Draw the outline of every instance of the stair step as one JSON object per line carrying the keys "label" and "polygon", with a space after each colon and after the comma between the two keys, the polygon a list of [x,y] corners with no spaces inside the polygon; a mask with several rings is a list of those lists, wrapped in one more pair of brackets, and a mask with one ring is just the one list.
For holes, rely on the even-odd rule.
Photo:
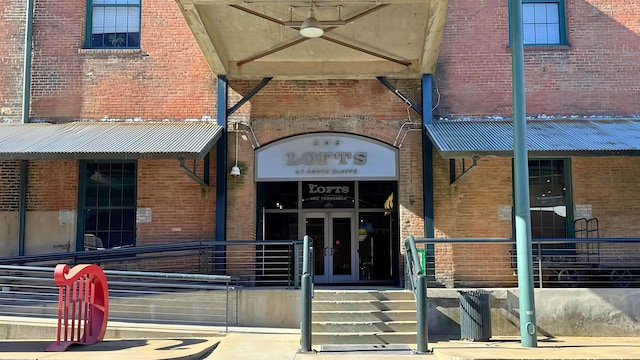
{"label": "stair step", "polygon": [[316,289],[314,292],[314,300],[326,301],[331,300],[337,301],[362,300],[415,300],[413,292],[404,290],[387,290],[383,291],[377,290],[351,290],[347,291],[331,290],[320,290]]}
{"label": "stair step", "polygon": [[364,322],[383,321],[416,321],[416,310],[397,310],[375,311],[332,311],[328,310],[324,311],[317,311],[314,309],[312,316],[312,321],[317,322],[323,322],[342,321],[349,322],[360,321]]}
{"label": "stair step", "polygon": [[312,327],[312,332],[329,333],[346,333],[350,332],[359,333],[396,332],[416,332],[416,321],[389,321],[365,322],[367,321],[353,322],[337,321],[335,322],[313,322]]}
{"label": "stair step", "polygon": [[313,344],[373,344],[377,345],[396,344],[414,344],[416,340],[416,305],[413,293],[405,290],[351,290],[347,291],[331,290],[316,290],[314,294],[312,320]]}
{"label": "stair step", "polygon": [[415,344],[417,338],[415,332],[393,332],[389,333],[381,332],[342,333],[331,333],[313,332],[313,343],[318,345],[323,344]]}
{"label": "stair step", "polygon": [[320,300],[314,300],[312,305],[314,310],[325,311],[329,310],[342,311],[356,311],[371,310],[375,311],[382,310],[415,310],[415,301],[411,300],[360,300],[350,301]]}

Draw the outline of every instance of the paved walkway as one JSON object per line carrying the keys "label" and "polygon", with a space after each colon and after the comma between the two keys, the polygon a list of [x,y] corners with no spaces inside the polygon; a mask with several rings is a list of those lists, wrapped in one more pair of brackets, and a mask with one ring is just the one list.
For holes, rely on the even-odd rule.
{"label": "paved walkway", "polygon": [[[570,338],[540,339],[537,348],[522,348],[518,337],[500,337],[487,342],[473,342],[457,340],[441,340],[429,344],[429,349],[434,351],[432,355],[412,355],[406,351],[384,351],[384,349],[359,351],[304,353],[296,353],[299,342],[299,334],[236,333],[231,332],[223,340],[215,350],[206,359],[244,359],[267,360],[283,359],[306,360],[314,359],[323,360],[343,360],[350,359],[387,360],[405,356],[416,358],[451,360],[476,359],[640,359],[640,338]],[[416,345],[409,345],[414,350]]]}
{"label": "paved walkway", "polygon": [[194,337],[163,339],[131,339],[125,340],[111,339],[89,347],[75,346],[62,353],[49,353],[41,351],[48,345],[49,341],[24,341],[8,340],[0,341],[0,359],[29,360],[115,359],[156,360],[165,359],[193,360],[197,359],[218,360],[344,360],[348,359],[385,360],[401,358],[416,358],[448,360],[479,359],[640,359],[640,338],[566,338],[540,339],[537,348],[522,348],[517,337],[498,337],[486,342],[474,342],[454,340],[441,340],[430,343],[428,347],[434,351],[432,355],[412,355],[410,351],[400,349],[362,348],[357,351],[326,351],[307,353],[298,353],[299,335],[297,331],[292,329],[267,329],[233,328],[225,337],[201,338]]}

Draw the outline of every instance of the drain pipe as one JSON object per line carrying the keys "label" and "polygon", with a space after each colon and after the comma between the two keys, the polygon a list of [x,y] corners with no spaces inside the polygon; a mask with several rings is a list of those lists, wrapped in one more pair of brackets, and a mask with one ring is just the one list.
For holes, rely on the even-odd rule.
{"label": "drain pipe", "polygon": [[21,124],[29,123],[30,98],[31,84],[31,74],[32,52],[33,22],[34,4],[35,0],[27,0],[26,17],[25,46],[25,51],[23,75],[23,88],[22,111],[22,115]]}
{"label": "drain pipe", "polygon": [[21,256],[25,255],[25,238],[26,216],[26,198],[27,194],[28,174],[28,161],[22,160],[20,163],[20,185],[19,206],[18,237],[18,241],[17,256]]}
{"label": "drain pipe", "polygon": [[[23,88],[22,109],[21,124],[29,123],[30,107],[31,77],[32,52],[33,22],[34,4],[35,0],[27,0],[26,12],[25,51],[23,75]],[[26,201],[28,181],[28,160],[21,160],[20,165],[20,184],[19,207],[18,232],[18,241],[17,256],[23,256],[25,252],[26,206]]]}

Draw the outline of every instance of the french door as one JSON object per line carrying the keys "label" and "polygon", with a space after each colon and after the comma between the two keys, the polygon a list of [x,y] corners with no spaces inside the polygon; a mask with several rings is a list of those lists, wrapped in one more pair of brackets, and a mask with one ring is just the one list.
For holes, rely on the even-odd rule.
{"label": "french door", "polygon": [[304,226],[303,233],[308,235],[313,239],[314,257],[314,283],[351,283],[357,281],[357,243],[354,239],[355,229],[355,214],[348,212],[316,212],[304,214]]}

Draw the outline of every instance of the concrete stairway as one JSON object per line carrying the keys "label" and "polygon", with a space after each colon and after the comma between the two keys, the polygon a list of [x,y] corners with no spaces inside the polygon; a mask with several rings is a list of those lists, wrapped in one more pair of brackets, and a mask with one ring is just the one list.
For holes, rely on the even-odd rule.
{"label": "concrete stairway", "polygon": [[414,296],[412,292],[401,290],[321,290],[315,289],[313,301],[312,330],[313,344],[414,344],[416,340],[416,312]]}

